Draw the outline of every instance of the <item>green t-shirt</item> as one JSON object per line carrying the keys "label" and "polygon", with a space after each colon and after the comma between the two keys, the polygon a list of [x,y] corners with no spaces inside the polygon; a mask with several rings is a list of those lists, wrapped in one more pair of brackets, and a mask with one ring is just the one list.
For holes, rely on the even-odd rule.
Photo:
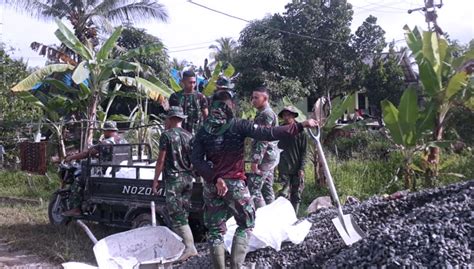
{"label": "green t-shirt", "polygon": [[178,172],[191,171],[191,163],[190,159],[191,151],[191,142],[192,136],[189,132],[182,128],[171,128],[162,133],[159,142],[159,149],[166,151],[165,163],[164,168],[164,176],[169,176]]}

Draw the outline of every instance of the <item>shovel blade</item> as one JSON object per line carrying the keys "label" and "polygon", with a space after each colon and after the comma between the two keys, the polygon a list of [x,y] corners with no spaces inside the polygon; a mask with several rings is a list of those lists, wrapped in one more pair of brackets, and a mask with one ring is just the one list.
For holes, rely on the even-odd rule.
{"label": "shovel blade", "polygon": [[345,244],[349,246],[365,237],[364,233],[360,228],[353,220],[352,216],[348,214],[343,216],[344,225],[340,220],[340,219],[336,217],[336,218],[332,219],[332,221],[336,228],[339,234],[343,240]]}

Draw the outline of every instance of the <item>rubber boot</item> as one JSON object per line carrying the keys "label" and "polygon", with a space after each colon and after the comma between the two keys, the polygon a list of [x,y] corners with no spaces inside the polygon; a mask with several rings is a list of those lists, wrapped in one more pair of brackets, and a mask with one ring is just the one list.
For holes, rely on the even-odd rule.
{"label": "rubber boot", "polygon": [[233,239],[231,251],[231,269],[240,269],[244,263],[248,248],[248,244],[249,242],[248,238],[243,238],[239,236],[234,236]]}
{"label": "rubber boot", "polygon": [[194,245],[194,241],[193,237],[192,232],[189,225],[184,225],[178,227],[174,229],[176,234],[178,234],[182,239],[183,237],[183,242],[185,246],[183,253],[179,259],[179,260],[183,261],[188,259],[189,258],[198,254],[196,249]]}
{"label": "rubber boot", "polygon": [[292,202],[295,212],[295,214],[298,215],[299,207],[300,207],[300,203],[298,202],[294,202],[293,204]]}
{"label": "rubber boot", "polygon": [[213,246],[210,247],[210,253],[214,269],[225,269],[225,251],[224,244],[223,243]]}
{"label": "rubber boot", "polygon": [[256,209],[266,206],[265,199],[264,201],[263,197],[256,197],[252,200],[254,200],[255,209]]}

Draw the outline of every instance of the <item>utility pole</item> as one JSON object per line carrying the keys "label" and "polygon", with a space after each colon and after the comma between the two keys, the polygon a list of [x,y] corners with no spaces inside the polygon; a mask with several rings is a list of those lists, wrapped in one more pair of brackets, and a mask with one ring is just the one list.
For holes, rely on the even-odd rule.
{"label": "utility pole", "polygon": [[435,0],[424,0],[425,6],[423,7],[408,10],[408,14],[410,14],[414,11],[423,11],[425,15],[425,21],[427,22],[429,31],[433,31],[437,33],[439,35],[444,35],[444,33],[437,23],[437,17],[436,9],[440,9],[443,5],[443,1],[441,0],[439,4],[434,4]]}

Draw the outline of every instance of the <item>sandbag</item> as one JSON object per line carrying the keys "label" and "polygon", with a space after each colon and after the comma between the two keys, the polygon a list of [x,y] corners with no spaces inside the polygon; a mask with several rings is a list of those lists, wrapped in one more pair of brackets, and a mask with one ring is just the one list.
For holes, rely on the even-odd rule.
{"label": "sandbag", "polygon": [[[278,252],[281,248],[281,243],[285,241],[290,241],[295,244],[301,243],[307,235],[311,226],[311,223],[305,220],[294,225],[298,220],[291,202],[285,198],[280,197],[269,205],[257,209],[256,214],[256,222],[249,241],[249,252],[270,246]],[[224,237],[225,248],[230,252],[232,241],[237,225],[234,218],[232,216],[226,223],[228,229]]]}

